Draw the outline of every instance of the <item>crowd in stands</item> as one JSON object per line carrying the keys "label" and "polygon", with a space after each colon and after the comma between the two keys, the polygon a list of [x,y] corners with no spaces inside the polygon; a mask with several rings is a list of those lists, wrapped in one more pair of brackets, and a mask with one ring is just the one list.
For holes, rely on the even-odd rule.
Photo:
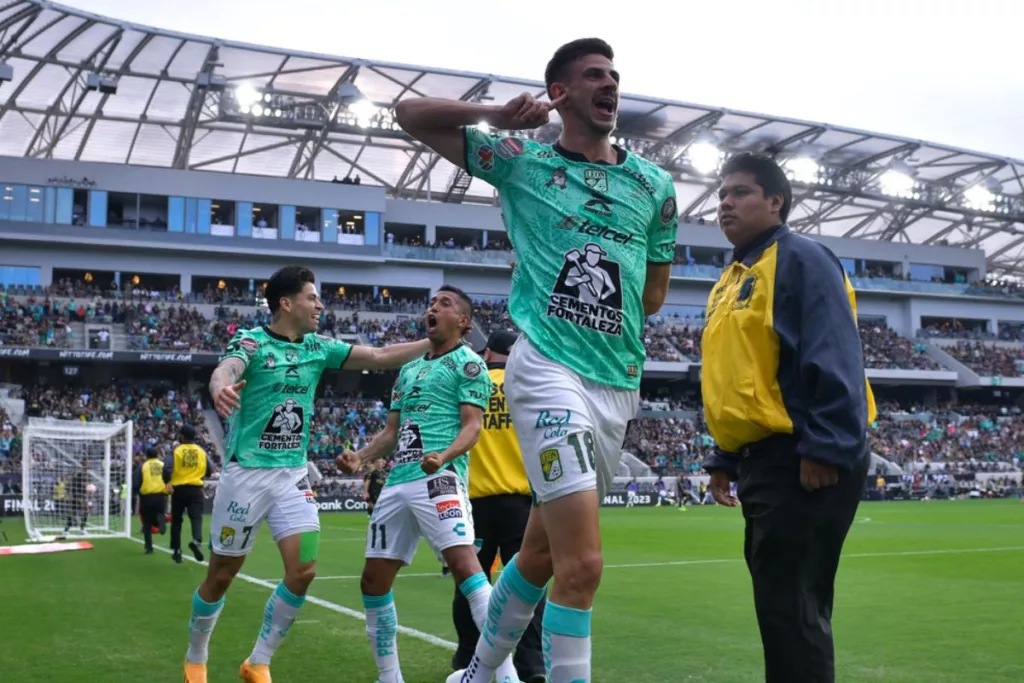
{"label": "crowd in stands", "polygon": [[938,370],[943,369],[934,360],[924,353],[925,346],[900,336],[883,321],[861,319],[858,326],[862,343],[865,367],[879,369]]}
{"label": "crowd in stands", "polygon": [[1009,347],[1000,347],[979,341],[968,342],[960,341],[954,346],[947,346],[942,348],[953,357],[981,376],[992,376],[1012,378],[1023,377],[1022,364],[1024,360],[1024,349]]}
{"label": "crowd in stands", "polygon": [[48,301],[20,300],[0,295],[0,345],[13,346],[33,346],[66,347],[71,345],[73,338],[66,309],[53,305]]}

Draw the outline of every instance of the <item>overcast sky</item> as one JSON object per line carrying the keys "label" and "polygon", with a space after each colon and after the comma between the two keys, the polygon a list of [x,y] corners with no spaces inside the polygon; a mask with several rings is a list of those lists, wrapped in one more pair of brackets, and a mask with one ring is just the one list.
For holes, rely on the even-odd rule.
{"label": "overcast sky", "polygon": [[573,38],[596,35],[612,43],[625,92],[861,128],[1024,159],[1024,77],[1019,48],[1024,5],[1020,0],[733,0],[729,2],[677,2],[650,0],[610,3],[605,0],[488,0],[472,3],[443,0],[278,0],[64,0],[67,5],[140,24],[276,47],[541,80],[546,61],[557,46]]}

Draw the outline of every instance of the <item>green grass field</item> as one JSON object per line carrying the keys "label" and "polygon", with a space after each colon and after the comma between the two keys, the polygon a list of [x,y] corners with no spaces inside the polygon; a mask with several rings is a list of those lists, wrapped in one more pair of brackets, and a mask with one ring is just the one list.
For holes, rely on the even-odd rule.
{"label": "green grass field", "polygon": [[[1016,500],[863,504],[848,541],[838,581],[835,626],[839,681],[902,683],[1019,683],[1024,677],[1021,607],[1024,602],[1024,506]],[[742,560],[742,522],[738,511],[713,507],[680,512],[670,507],[603,510],[606,570],[594,611],[594,681],[737,683],[764,680],[748,575]],[[0,557],[0,680],[21,683],[48,681],[59,683],[180,681],[191,594],[206,570],[191,561],[176,566],[167,554],[144,555],[141,545],[125,540],[100,540],[93,550],[48,555]],[[275,681],[374,682],[376,672],[363,629],[358,582],[366,517],[355,513],[322,514],[324,528],[318,579],[299,620],[274,660]],[[441,683],[450,671],[452,580],[441,577],[432,553],[422,546],[415,562],[397,582],[395,592],[400,624],[411,630],[400,635],[399,650],[407,683]],[[280,560],[265,530],[243,570],[252,580],[235,582],[211,643],[210,682],[236,681],[237,666],[248,654],[261,623],[264,600],[281,575]],[[5,519],[2,527],[13,544],[23,540],[21,520]]]}

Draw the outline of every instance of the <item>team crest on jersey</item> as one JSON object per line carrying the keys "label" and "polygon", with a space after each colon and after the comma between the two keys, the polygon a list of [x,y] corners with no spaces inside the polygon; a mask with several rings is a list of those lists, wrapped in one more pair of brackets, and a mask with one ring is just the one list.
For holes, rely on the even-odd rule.
{"label": "team crest on jersey", "polygon": [[285,358],[286,362],[291,363],[297,362],[298,358],[298,351],[292,348],[288,348],[285,352]]}
{"label": "team crest on jersey", "polygon": [[220,543],[222,547],[230,547],[233,545],[235,538],[235,530],[231,527],[222,527],[219,538]]}
{"label": "team crest on jersey", "polygon": [[428,365],[424,365],[418,372],[416,377],[416,381],[422,380],[428,376],[431,370],[432,366]]}
{"label": "team crest on jersey", "polygon": [[734,310],[741,310],[749,308],[752,302],[757,279],[757,275],[750,275],[742,282],[733,307]]}
{"label": "team crest on jersey", "polygon": [[540,453],[540,458],[543,476],[545,481],[550,482],[556,481],[562,476],[563,472],[559,451],[553,448],[545,450]]}
{"label": "team crest on jersey", "polygon": [[477,150],[478,166],[481,170],[488,171],[492,170],[494,166],[494,150],[488,145],[484,145]]}
{"label": "team crest on jersey", "polygon": [[272,415],[264,427],[259,439],[258,449],[265,451],[286,451],[300,449],[302,444],[304,417],[304,410],[295,400],[289,398],[274,407]]}
{"label": "team crest on jersey", "polygon": [[273,353],[268,353],[265,360],[264,365],[263,364],[264,369],[276,369],[276,358]]}
{"label": "team crest on jersey", "polygon": [[521,140],[511,137],[506,137],[499,142],[497,146],[497,155],[501,158],[506,160],[515,158],[522,154],[524,150],[524,146]]}
{"label": "team crest on jersey", "polygon": [[603,169],[585,169],[584,174],[584,182],[587,187],[596,192],[608,192],[608,179],[607,170]]}
{"label": "team crest on jersey", "polygon": [[677,207],[675,197],[669,196],[663,203],[660,210],[660,218],[663,224],[670,224],[673,220],[677,218]]}
{"label": "team crest on jersey", "polygon": [[609,335],[618,336],[622,335],[623,306],[620,264],[608,258],[607,252],[597,243],[588,243],[582,253],[576,248],[564,254],[564,262],[555,285],[549,297],[546,315],[566,321],[575,325]]}

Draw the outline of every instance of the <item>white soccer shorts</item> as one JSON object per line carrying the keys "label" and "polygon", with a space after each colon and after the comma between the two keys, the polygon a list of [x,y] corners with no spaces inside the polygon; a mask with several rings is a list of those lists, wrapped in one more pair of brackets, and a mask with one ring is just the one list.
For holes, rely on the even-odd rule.
{"label": "white soccer shorts", "polygon": [[308,485],[306,466],[290,468],[243,468],[236,462],[230,462],[222,471],[215,494],[211,523],[211,542],[213,550],[218,555],[235,557],[247,555],[252,549],[262,523],[265,519],[275,543],[286,537],[310,531],[320,531],[318,510],[314,496]]}
{"label": "white soccer shorts", "polygon": [[542,355],[524,335],[513,347],[507,362],[504,386],[510,414],[519,440],[526,471],[537,502],[544,503],[578,492],[596,489],[600,498],[606,495],[618,470],[628,422],[636,416],[639,406],[639,390],[618,389],[583,378],[574,371]]}
{"label": "white soccer shorts", "polygon": [[399,559],[407,567],[413,560],[420,538],[425,538],[438,558],[446,548],[474,544],[475,534],[468,494],[461,480],[452,471],[442,470],[428,478],[384,487],[375,505],[367,532],[365,558]]}

